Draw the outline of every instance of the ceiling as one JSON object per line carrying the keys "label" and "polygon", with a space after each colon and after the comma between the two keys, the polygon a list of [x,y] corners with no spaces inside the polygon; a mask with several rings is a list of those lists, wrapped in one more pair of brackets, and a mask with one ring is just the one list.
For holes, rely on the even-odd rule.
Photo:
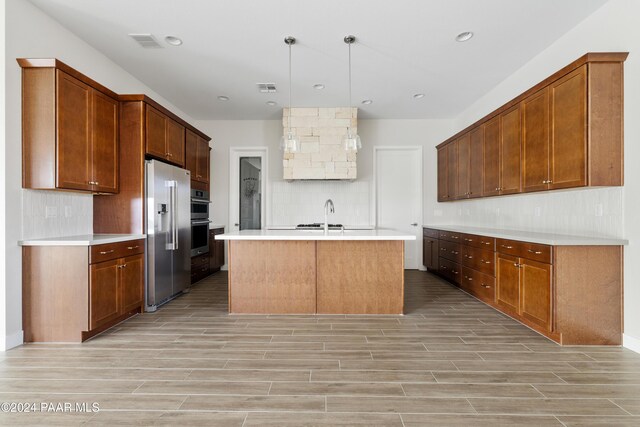
{"label": "ceiling", "polygon": [[[299,40],[293,47],[293,106],[332,107],[348,105],[347,45],[343,41],[344,35],[353,34],[358,38],[352,48],[354,105],[360,108],[360,118],[449,118],[455,116],[602,5],[605,0],[318,0],[30,0],[38,7],[195,119],[276,119],[288,101],[288,50],[282,39],[290,34]],[[128,33],[153,33],[163,45],[163,49],[143,49],[129,37]],[[260,94],[255,83],[276,82],[278,93]],[[168,34],[180,37],[185,43],[177,48],[162,41]],[[471,30],[476,35],[466,43],[455,42],[455,35]],[[325,84],[325,90],[313,89],[315,83]],[[425,93],[424,99],[412,99],[415,93]],[[220,95],[229,96],[229,102],[217,100]],[[359,104],[364,99],[374,100],[371,105]],[[279,105],[269,106],[266,101],[275,101]]]}

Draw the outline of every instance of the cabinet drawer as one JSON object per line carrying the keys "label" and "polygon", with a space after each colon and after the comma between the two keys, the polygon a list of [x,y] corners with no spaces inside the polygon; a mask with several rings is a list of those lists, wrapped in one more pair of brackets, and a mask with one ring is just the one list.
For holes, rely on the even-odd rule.
{"label": "cabinet drawer", "polygon": [[135,240],[113,243],[90,246],[90,264],[111,260],[137,254],[144,253],[145,245],[145,239],[138,239],[140,240]]}
{"label": "cabinet drawer", "polygon": [[461,241],[461,233],[452,232],[444,231],[439,231],[438,234],[438,239],[456,243]]}
{"label": "cabinet drawer", "polygon": [[439,257],[439,273],[444,277],[454,283],[459,285],[461,272],[460,264],[457,263],[442,257]]}
{"label": "cabinet drawer", "polygon": [[450,260],[459,264],[460,264],[462,260],[461,245],[457,243],[453,243],[448,241],[439,241],[439,256]]}
{"label": "cabinet drawer", "polygon": [[193,270],[206,265],[208,266],[209,260],[209,254],[207,253],[205,254],[200,255],[191,258],[191,264],[192,270]]}
{"label": "cabinet drawer", "polygon": [[469,234],[464,234],[462,237],[462,243],[467,245],[492,251],[495,251],[495,238]]}
{"label": "cabinet drawer", "polygon": [[547,245],[538,244],[518,241],[503,239],[496,239],[496,246],[498,252],[529,259],[549,264],[552,264],[552,247]]}
{"label": "cabinet drawer", "polygon": [[438,239],[439,237],[439,231],[434,229],[427,228],[423,228],[423,236],[425,237]]}
{"label": "cabinet drawer", "polygon": [[474,247],[463,245],[462,248],[462,264],[467,267],[491,276],[495,276],[495,252]]}
{"label": "cabinet drawer", "polygon": [[473,295],[482,300],[488,302],[493,302],[495,298],[495,278],[472,269],[463,266],[462,268],[461,287]]}

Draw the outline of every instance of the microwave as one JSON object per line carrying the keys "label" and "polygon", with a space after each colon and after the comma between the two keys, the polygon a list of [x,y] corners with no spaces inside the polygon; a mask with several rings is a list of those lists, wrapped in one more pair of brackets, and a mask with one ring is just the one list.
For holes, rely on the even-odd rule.
{"label": "microwave", "polygon": [[211,203],[209,199],[209,192],[201,190],[197,190],[191,189],[191,220],[202,219],[209,219],[209,207]]}

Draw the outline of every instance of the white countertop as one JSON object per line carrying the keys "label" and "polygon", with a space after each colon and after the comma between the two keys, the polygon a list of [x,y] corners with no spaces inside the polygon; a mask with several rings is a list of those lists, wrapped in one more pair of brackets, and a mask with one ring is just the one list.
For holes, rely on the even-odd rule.
{"label": "white countertop", "polygon": [[293,230],[289,229],[279,230],[272,230],[245,230],[216,235],[216,240],[416,240],[416,236],[399,231],[390,229],[357,230],[335,231],[330,231],[326,234],[321,230]]}
{"label": "white countertop", "polygon": [[225,225],[215,224],[211,223],[209,226],[210,229],[216,229],[223,228],[223,229],[227,227]]}
{"label": "white countertop", "polygon": [[480,235],[490,237],[508,239],[526,242],[558,246],[612,246],[627,245],[629,242],[625,239],[598,237],[578,236],[549,233],[544,233],[524,231],[500,229],[494,229],[475,227],[451,225],[424,225],[425,228],[454,232]]}
{"label": "white countertop", "polygon": [[18,242],[20,246],[90,246],[111,243],[142,239],[146,238],[146,235],[142,234],[90,234],[86,235],[69,236],[61,237],[23,240]]}

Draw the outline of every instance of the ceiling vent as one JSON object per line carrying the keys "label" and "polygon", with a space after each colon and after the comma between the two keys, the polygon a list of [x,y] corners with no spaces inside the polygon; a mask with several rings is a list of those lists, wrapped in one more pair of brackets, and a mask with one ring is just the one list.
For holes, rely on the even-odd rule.
{"label": "ceiling vent", "polygon": [[276,86],[275,83],[257,83],[258,88],[260,93],[273,93],[277,92]]}
{"label": "ceiling vent", "polygon": [[161,46],[153,35],[148,33],[146,34],[128,34],[131,38],[135,40],[138,44],[144,48],[163,48]]}

